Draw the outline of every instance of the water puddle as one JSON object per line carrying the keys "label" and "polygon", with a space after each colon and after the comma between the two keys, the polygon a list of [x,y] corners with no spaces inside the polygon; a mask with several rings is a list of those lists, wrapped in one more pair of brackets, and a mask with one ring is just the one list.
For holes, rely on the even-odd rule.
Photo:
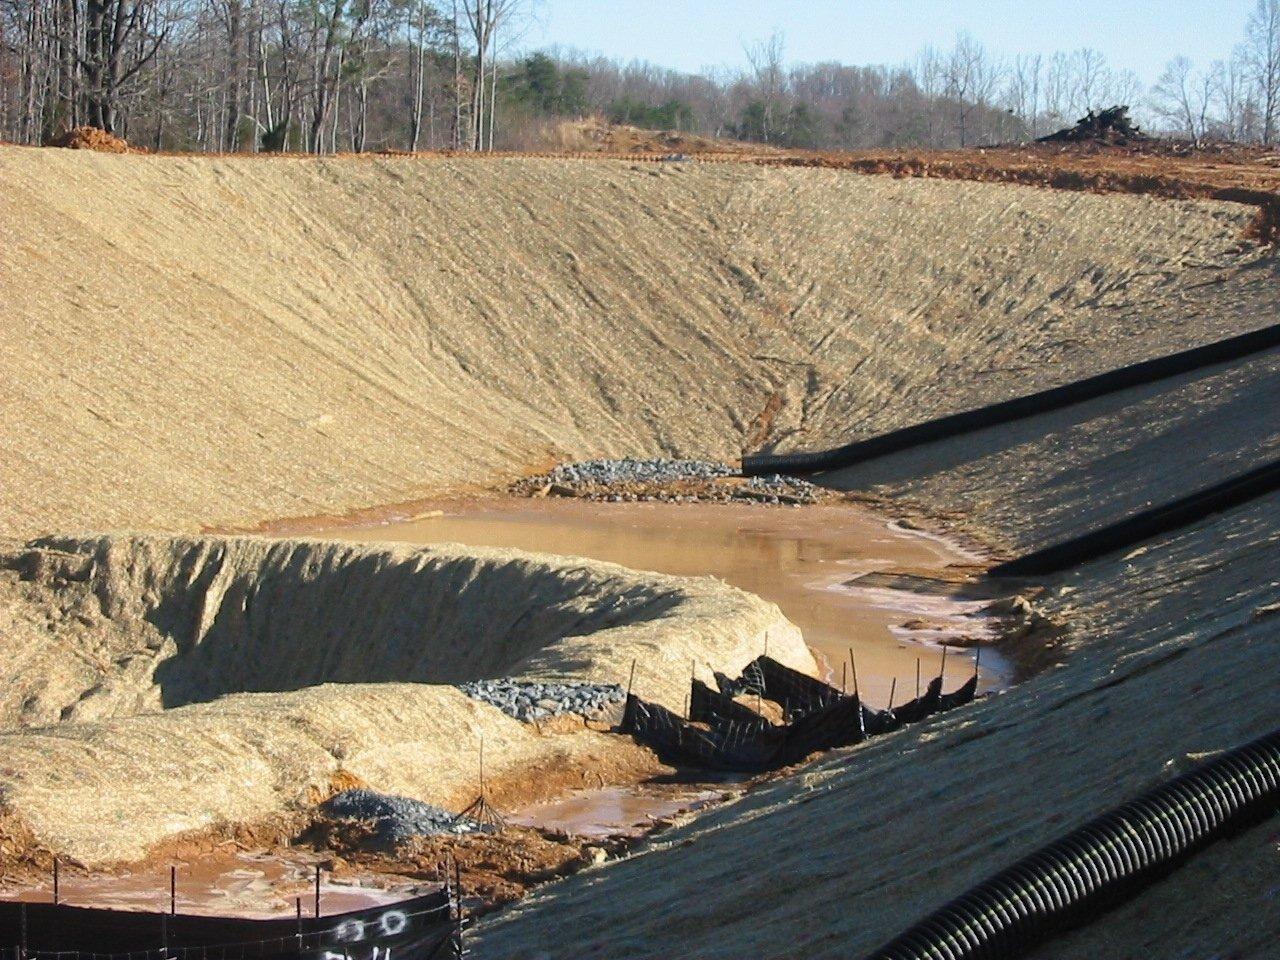
{"label": "water puddle", "polygon": [[710,805],[723,797],[723,791],[706,784],[689,787],[674,792],[648,784],[580,790],[558,800],[524,807],[507,816],[508,822],[521,826],[535,827],[582,838],[604,838],[614,836],[640,836],[660,821]]}
{"label": "water puddle", "polygon": [[[177,861],[174,905],[178,913],[265,919],[296,915],[299,908],[308,918],[316,913],[314,877],[320,858],[299,853],[295,856],[241,853],[206,856],[189,862]],[[169,864],[149,864],[140,868],[110,873],[70,874],[64,871],[59,884],[59,902],[75,906],[165,913],[171,909]],[[394,903],[412,896],[423,888],[416,884],[394,882],[394,878],[378,876],[379,887],[372,885],[372,878],[341,882],[321,874],[319,909],[323,916]],[[45,882],[0,888],[0,901],[53,902],[53,881],[51,876]]]}
{"label": "water puddle", "polygon": [[[943,667],[942,643],[974,643],[993,638],[992,625],[978,613],[984,601],[963,595],[953,585],[978,559],[941,538],[895,525],[855,505],[829,504],[799,508],[728,504],[602,503],[573,500],[504,498],[439,504],[425,515],[407,516],[393,508],[372,519],[299,521],[274,525],[270,532],[354,541],[393,541],[426,544],[450,542],[581,556],[674,575],[713,576],[772,601],[800,628],[832,683],[848,682],[849,649],[854,649],[861,695],[874,707],[888,703],[893,688],[900,703]],[[204,856],[179,865],[176,904],[179,912],[270,918],[313,913],[316,854],[299,849],[257,854],[235,851]],[[698,771],[689,778],[578,791],[561,799],[504,812],[509,822],[587,839],[643,834],[659,822],[718,802],[744,780]],[[78,905],[154,911],[170,909],[168,863],[118,873],[62,876],[61,901]],[[325,877],[321,886],[321,913],[330,914],[394,902],[420,891],[419,885],[379,873],[343,883]],[[1012,678],[1009,666],[988,649],[981,658],[980,690],[1002,689]],[[946,688],[956,687],[974,671],[973,651],[947,647]],[[50,881],[0,890],[0,899],[52,900]]]}
{"label": "water puddle", "polygon": [[[894,686],[899,696],[914,690],[917,671],[927,680],[942,668],[941,641],[981,642],[993,638],[992,626],[977,614],[982,602],[958,598],[950,592],[895,588],[893,577],[869,578],[870,586],[858,582],[868,574],[907,573],[927,583],[930,578],[955,579],[957,567],[972,566],[978,558],[936,536],[903,528],[854,505],[834,504],[798,508],[724,504],[603,503],[564,499],[504,499],[439,504],[440,509],[414,519],[389,513],[379,520],[280,525],[272,531],[357,541],[444,543],[516,548],[616,562],[634,569],[690,576],[714,576],[774,602],[798,626],[824,666],[828,679],[838,685],[853,648],[861,693],[871,705],[885,705]],[[981,655],[980,690],[1006,687],[1011,673],[1008,665],[988,649]],[[946,687],[957,685],[973,672],[973,651],[950,650],[946,659]]]}

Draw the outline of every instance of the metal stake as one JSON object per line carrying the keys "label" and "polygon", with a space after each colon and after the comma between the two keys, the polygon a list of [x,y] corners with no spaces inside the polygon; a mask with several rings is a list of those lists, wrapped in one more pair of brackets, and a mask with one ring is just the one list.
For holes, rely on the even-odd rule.
{"label": "metal stake", "polygon": [[463,944],[464,910],[463,901],[463,890],[459,862],[454,857],[455,884],[457,891],[457,921],[458,945],[460,954],[465,955],[465,950]]}
{"label": "metal stake", "polygon": [[888,708],[889,712],[892,712],[894,700],[896,692],[896,677],[893,677],[891,684],[891,689],[889,697]]}
{"label": "metal stake", "polygon": [[54,858],[53,863],[53,902],[56,907],[60,902],[60,866],[58,858]]}
{"label": "metal stake", "polygon": [[856,661],[854,657],[853,647],[849,647],[849,653],[850,665],[855,698],[859,696],[859,685],[858,676],[856,668]]}
{"label": "metal stake", "polygon": [[318,919],[321,915],[321,867],[317,864],[315,868],[314,885],[314,916]]}
{"label": "metal stake", "polygon": [[176,865],[171,865],[170,878],[170,915],[176,915]]}

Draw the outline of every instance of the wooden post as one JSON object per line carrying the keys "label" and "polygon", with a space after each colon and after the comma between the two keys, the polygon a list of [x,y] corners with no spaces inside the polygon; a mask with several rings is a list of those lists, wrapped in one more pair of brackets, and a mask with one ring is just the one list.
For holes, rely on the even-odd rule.
{"label": "wooden post", "polygon": [[176,915],[176,865],[171,865],[170,878],[170,915]]}
{"label": "wooden post", "polygon": [[939,678],[945,680],[945,669],[948,650],[948,646],[944,643],[942,646],[942,654]]}
{"label": "wooden post", "polygon": [[854,692],[855,697],[860,697],[858,676],[856,668],[856,661],[854,657],[853,647],[849,647],[849,652],[850,666]]}
{"label": "wooden post", "polygon": [[318,919],[321,915],[321,868],[318,864],[315,868],[314,885],[314,916]]}
{"label": "wooden post", "polygon": [[891,713],[896,693],[896,677],[893,677],[891,684],[891,688],[888,705],[888,709]]}
{"label": "wooden post", "polygon": [[56,907],[60,902],[60,866],[58,858],[54,858],[53,863],[53,902]]}
{"label": "wooden post", "polygon": [[302,909],[301,896],[295,898],[296,916],[296,940],[298,953],[301,954],[303,950],[303,938]]}
{"label": "wooden post", "polygon": [[841,691],[842,695],[847,693],[847,672],[848,664],[842,662]]}

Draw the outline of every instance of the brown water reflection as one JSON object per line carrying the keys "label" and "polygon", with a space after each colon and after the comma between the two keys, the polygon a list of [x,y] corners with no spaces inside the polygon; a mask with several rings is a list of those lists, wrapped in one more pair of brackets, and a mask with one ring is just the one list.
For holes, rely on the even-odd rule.
{"label": "brown water reflection", "polygon": [[[307,534],[358,541],[447,542],[515,548],[599,559],[639,569],[679,575],[714,576],[773,601],[801,629],[809,645],[826,661],[830,676],[837,684],[850,647],[855,649],[862,694],[873,705],[886,703],[895,677],[900,700],[914,693],[918,659],[925,679],[937,674],[941,663],[939,640],[961,634],[980,639],[991,635],[988,624],[973,615],[981,604],[887,588],[852,585],[848,582],[866,573],[906,571],[926,575],[944,573],[952,565],[971,565],[977,558],[936,537],[895,526],[859,506],[840,504],[796,508],[730,504],[600,503],[562,499],[500,499],[448,505],[418,520],[389,514],[383,521],[307,526]],[[982,688],[1004,687],[1008,676],[1006,665],[990,652],[983,653]],[[948,687],[972,673],[972,654],[952,652],[947,659]],[[920,620],[910,631],[901,625]]]}

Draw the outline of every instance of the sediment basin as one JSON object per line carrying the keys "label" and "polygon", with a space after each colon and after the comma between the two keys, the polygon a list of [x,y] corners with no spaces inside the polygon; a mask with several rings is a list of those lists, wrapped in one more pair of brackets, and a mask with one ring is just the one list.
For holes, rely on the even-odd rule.
{"label": "sediment basin", "polygon": [[[858,579],[872,573],[905,573],[918,577],[954,580],[981,563],[982,557],[939,536],[906,528],[855,504],[825,504],[795,508],[733,504],[614,503],[572,500],[494,498],[415,507],[416,519],[394,509],[353,522],[284,524],[278,529],[333,539],[438,544],[456,542],[475,547],[505,547],[584,557],[677,576],[712,576],[777,604],[787,618],[798,626],[829,681],[853,683],[845,671],[851,648],[855,654],[861,691],[871,704],[886,704],[895,685],[899,703],[913,696],[918,665],[925,680],[942,670],[941,643],[952,643],[945,668],[948,678],[964,678],[973,669],[974,645],[995,639],[993,623],[979,613],[985,603],[952,595],[896,589],[882,581],[860,583]],[[993,649],[982,652],[981,689],[997,689],[1008,683],[1012,669]]]}

